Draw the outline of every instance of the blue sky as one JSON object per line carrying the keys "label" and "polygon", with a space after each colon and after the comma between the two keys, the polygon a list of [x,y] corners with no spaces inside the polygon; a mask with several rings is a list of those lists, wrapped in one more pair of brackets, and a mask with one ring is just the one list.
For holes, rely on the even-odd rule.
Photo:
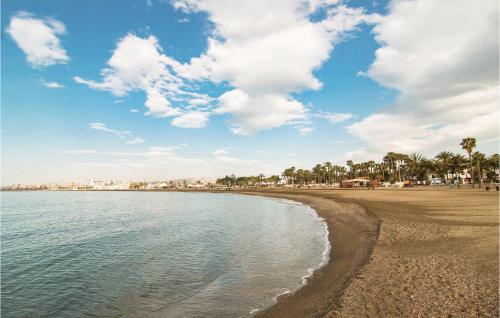
{"label": "blue sky", "polygon": [[[241,174],[276,173],[291,165],[310,169],[316,162],[379,159],[387,151],[418,152],[431,156],[438,150],[460,151],[458,145],[462,137],[477,136],[480,150],[490,153],[498,150],[498,97],[494,92],[498,84],[498,46],[487,42],[498,38],[497,11],[496,1],[484,1],[483,6],[468,10],[468,1],[458,1],[463,10],[438,15],[442,5],[423,0],[389,2],[335,1],[218,2],[200,0],[150,1],[2,1],[2,184],[81,181],[91,177],[131,180],[158,180],[189,177],[215,177],[231,173]],[[429,20],[428,30],[411,22]],[[464,63],[464,57],[479,59],[473,66]],[[462,37],[451,31],[467,27]],[[481,51],[471,46],[483,44]],[[440,53],[448,59],[438,59]]]}

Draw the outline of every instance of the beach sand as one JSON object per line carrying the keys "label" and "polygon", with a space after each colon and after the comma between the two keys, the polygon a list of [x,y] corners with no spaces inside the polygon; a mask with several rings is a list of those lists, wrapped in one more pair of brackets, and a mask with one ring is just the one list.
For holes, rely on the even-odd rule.
{"label": "beach sand", "polygon": [[243,193],[284,198],[299,201],[312,206],[328,223],[332,247],[330,262],[312,276],[307,285],[293,294],[280,297],[277,304],[257,315],[261,317],[499,317],[499,199],[498,192],[463,190],[388,189],[372,190],[310,190],[288,189],[286,190],[247,191]]}

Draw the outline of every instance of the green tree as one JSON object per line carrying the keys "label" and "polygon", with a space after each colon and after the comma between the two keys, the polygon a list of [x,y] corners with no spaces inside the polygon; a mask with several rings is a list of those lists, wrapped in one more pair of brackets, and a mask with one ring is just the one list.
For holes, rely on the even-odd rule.
{"label": "green tree", "polygon": [[485,156],[485,155],[477,151],[473,153],[472,158],[475,163],[477,175],[478,179],[479,188],[483,187],[482,186],[483,173],[481,168],[482,168],[483,165],[486,157]]}
{"label": "green tree", "polygon": [[472,159],[471,155],[473,150],[476,146],[476,139],[471,137],[468,137],[461,140],[463,141],[459,144],[462,146],[462,149],[466,150],[468,154],[469,160],[470,173],[471,177],[472,186],[474,189],[474,173]]}
{"label": "green tree", "polygon": [[448,173],[449,173],[452,161],[453,155],[451,152],[447,151],[442,151],[435,156],[435,158],[437,165],[438,170],[438,174],[440,177],[444,177],[445,180],[448,181]]}
{"label": "green tree", "polygon": [[325,182],[326,184],[330,184],[331,183],[332,175],[332,166],[331,162],[325,162],[324,166],[326,178],[325,177]]}
{"label": "green tree", "polygon": [[499,154],[492,154],[491,156],[486,159],[484,165],[483,164],[483,169],[485,172],[486,176],[490,182],[491,183],[496,182],[496,180],[498,176],[498,172],[500,168],[500,158]]}
{"label": "green tree", "polygon": [[347,162],[346,163],[349,168],[349,177],[352,178],[353,178],[353,161],[351,160],[347,160]]}
{"label": "green tree", "polygon": [[285,169],[283,173],[282,172],[282,176],[286,179],[286,183],[288,184],[290,183],[294,184],[295,171],[295,167],[292,167]]}
{"label": "green tree", "polygon": [[408,172],[412,180],[421,180],[421,173],[420,173],[422,169],[421,165],[423,158],[424,157],[420,154],[416,153],[413,153],[408,156],[408,162],[407,160],[408,168]]}
{"label": "green tree", "polygon": [[461,187],[460,186],[460,180],[459,178],[460,174],[464,169],[467,165],[467,161],[465,157],[459,154],[456,154],[452,156],[450,167],[451,168],[451,172],[456,178],[457,184],[457,188]]}

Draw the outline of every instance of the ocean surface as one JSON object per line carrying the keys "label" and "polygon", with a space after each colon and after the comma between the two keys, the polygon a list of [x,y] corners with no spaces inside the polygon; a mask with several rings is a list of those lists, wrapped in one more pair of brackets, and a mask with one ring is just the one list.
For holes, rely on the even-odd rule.
{"label": "ocean surface", "polygon": [[311,208],[297,203],[278,199],[228,194],[159,192],[1,192],[1,317],[247,317],[273,304],[278,295],[298,289],[312,271],[326,262],[329,250],[327,226]]}

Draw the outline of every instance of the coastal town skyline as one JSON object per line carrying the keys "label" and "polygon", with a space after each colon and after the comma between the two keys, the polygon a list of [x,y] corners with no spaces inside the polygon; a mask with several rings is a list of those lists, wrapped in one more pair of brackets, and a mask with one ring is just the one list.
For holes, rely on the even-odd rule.
{"label": "coastal town skyline", "polygon": [[[257,2],[245,10],[245,2],[235,1],[214,3],[194,0],[109,2],[101,3],[47,1],[43,3],[23,0],[4,2],[2,8],[2,184],[64,182],[87,179],[156,180],[194,178],[216,178],[226,175],[281,174],[283,167],[311,168],[319,161],[345,165],[347,160],[361,161],[378,160],[387,152],[418,153],[431,157],[441,150],[463,153],[458,143],[465,136],[477,137],[477,150],[487,154],[498,153],[498,25],[495,3],[491,0],[479,6],[464,0],[457,4],[462,10],[450,10],[445,4],[432,1],[289,1]],[[127,10],[113,10],[118,6],[131,8]]]}
{"label": "coastal town skyline", "polygon": [[374,187],[381,184],[385,187],[443,186],[460,188],[460,184],[481,188],[483,183],[492,185],[498,183],[499,167],[499,154],[495,153],[488,155],[476,150],[477,142],[474,137],[466,137],[460,142],[461,150],[467,154],[455,153],[444,150],[437,153],[434,157],[428,158],[418,153],[409,154],[389,152],[379,161],[370,160],[363,162],[355,162],[349,159],[343,166],[327,161],[315,165],[310,169],[292,166],[284,169],[281,173],[268,175],[262,173],[247,175],[228,174],[215,178],[196,178],[141,180],[128,180],[88,178],[85,182],[75,181],[64,183],[53,182],[41,184],[10,184],[1,186],[2,190],[123,190],[166,190],[185,189],[226,190],[235,187],[247,188],[262,187],[325,187],[340,188],[353,185]]}

